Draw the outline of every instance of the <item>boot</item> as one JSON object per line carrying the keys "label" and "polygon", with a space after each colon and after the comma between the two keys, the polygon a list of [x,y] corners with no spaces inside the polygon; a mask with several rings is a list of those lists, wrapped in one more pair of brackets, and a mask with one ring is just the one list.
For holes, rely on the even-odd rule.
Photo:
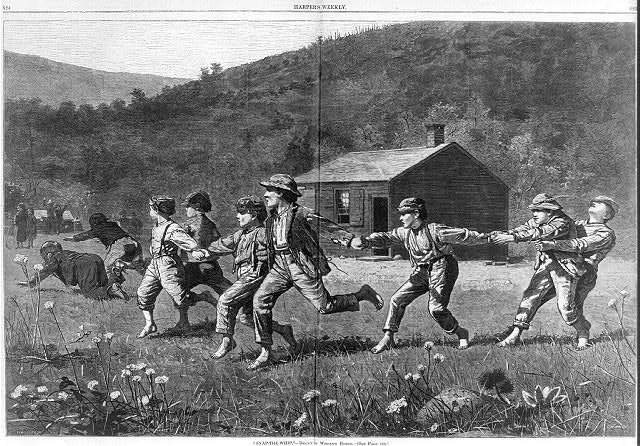
{"label": "boot", "polygon": [[461,350],[468,349],[469,333],[465,328],[459,326],[456,330],[455,333],[457,336],[459,340],[459,344],[458,349]]}
{"label": "boot", "polygon": [[578,351],[587,349],[589,346],[589,335],[591,324],[583,317],[574,324],[577,334],[577,344],[576,349]]}
{"label": "boot", "polygon": [[119,299],[123,300],[128,301],[132,298],[124,291],[119,283],[114,283],[109,287],[107,289],[107,296],[113,299]]}
{"label": "boot", "polygon": [[384,301],[380,295],[371,287],[367,284],[365,284],[354,294],[358,301],[367,301],[374,305],[377,311],[383,308],[384,304]]}
{"label": "boot", "polygon": [[188,319],[188,308],[180,308],[179,311],[179,320],[175,326],[174,325],[173,330],[178,331],[185,331],[189,329],[190,327],[190,323]]}

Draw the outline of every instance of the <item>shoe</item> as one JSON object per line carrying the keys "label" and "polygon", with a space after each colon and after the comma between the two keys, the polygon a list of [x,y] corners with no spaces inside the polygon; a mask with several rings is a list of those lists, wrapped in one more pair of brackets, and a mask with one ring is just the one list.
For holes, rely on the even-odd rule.
{"label": "shoe", "polygon": [[268,366],[273,363],[272,359],[271,354],[265,355],[262,354],[248,366],[246,368],[247,371],[254,371]]}
{"label": "shoe", "polygon": [[378,354],[384,351],[395,347],[395,342],[392,338],[385,336],[379,341],[380,342],[369,351],[374,354]]}
{"label": "shoe", "polygon": [[367,284],[364,284],[357,293],[355,293],[359,301],[365,300],[371,303],[375,306],[376,310],[378,311],[384,307],[384,301],[380,295],[371,287]]}
{"label": "shoe", "polygon": [[224,341],[220,345],[216,352],[210,356],[214,359],[220,359],[225,356],[231,351],[236,348],[237,344],[236,344],[235,340],[231,339],[230,342],[229,342],[225,344]]}
{"label": "shoe", "polygon": [[132,298],[124,291],[119,283],[113,283],[107,290],[107,294],[110,298],[114,299],[118,299],[126,301],[128,301]]}
{"label": "shoe", "polygon": [[146,325],[136,338],[143,338],[149,335],[149,334],[156,333],[157,331],[157,327],[155,323],[147,327]]}

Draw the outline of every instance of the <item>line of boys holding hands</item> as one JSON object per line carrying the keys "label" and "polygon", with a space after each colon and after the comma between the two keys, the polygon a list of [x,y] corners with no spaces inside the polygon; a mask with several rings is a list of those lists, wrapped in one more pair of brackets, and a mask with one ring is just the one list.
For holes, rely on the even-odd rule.
{"label": "line of boys holding hands", "polygon": [[[297,203],[300,193],[293,177],[278,173],[264,182],[266,207],[258,197],[245,196],[235,203],[240,230],[224,238],[215,230],[213,235],[202,234],[202,224],[210,207],[208,195],[201,191],[190,194],[185,202],[189,217],[200,219],[195,233],[172,221],[170,217],[175,211],[175,200],[169,197],[155,197],[150,200],[150,215],[157,221],[152,231],[151,259],[138,290],[138,303],[146,322],[139,338],[157,331],[153,315],[155,300],[161,289],[165,289],[173,299],[181,317],[176,328],[182,329],[188,326],[187,309],[200,300],[217,306],[217,330],[224,337],[213,358],[221,358],[235,347],[233,336],[236,316],[240,314],[239,321],[254,328],[256,340],[262,347],[261,354],[247,369],[257,369],[271,363],[272,332],[278,332],[295,349],[296,343],[291,326],[273,322],[272,310],[279,296],[294,286],[322,314],[359,310],[361,301],[369,302],[379,311],[385,301],[366,283],[356,292],[331,296],[321,280],[330,270],[328,261],[318,243],[318,236],[322,235],[353,249],[401,244],[407,249],[413,270],[408,279],[392,296],[382,338],[371,352],[378,353],[394,346],[394,338],[407,306],[420,295],[428,293],[430,315],[447,333],[458,337],[460,350],[468,347],[469,333],[448,310],[448,302],[459,272],[452,245],[502,244],[534,241],[538,250],[534,273],[516,313],[511,333],[497,345],[504,346],[515,344],[542,304],[557,296],[559,311],[566,323],[576,329],[579,349],[587,348],[590,324],[583,315],[583,305],[587,295],[595,286],[598,264],[615,245],[615,233],[606,224],[619,210],[613,198],[597,196],[589,203],[589,219],[575,223],[563,211],[558,202],[548,194],[538,194],[529,207],[533,218],[517,228],[502,232],[484,233],[427,222],[426,203],[420,198],[405,198],[398,207],[402,226],[389,232],[372,233],[365,237],[345,237],[323,224],[323,219]],[[232,284],[223,275],[216,261],[217,256],[233,254],[237,281]],[[218,301],[208,292],[197,294],[189,290],[198,284],[210,285],[220,296]],[[190,253],[186,266],[179,254],[180,250]]]}

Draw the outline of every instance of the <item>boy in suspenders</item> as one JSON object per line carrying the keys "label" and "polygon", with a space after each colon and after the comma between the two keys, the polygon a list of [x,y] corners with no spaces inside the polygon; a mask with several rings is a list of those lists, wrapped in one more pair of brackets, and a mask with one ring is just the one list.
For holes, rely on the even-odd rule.
{"label": "boy in suspenders", "polygon": [[150,251],[152,258],[137,292],[138,300],[138,307],[142,310],[145,320],[145,326],[137,337],[142,338],[157,331],[153,315],[156,298],[164,288],[174,301],[174,305],[178,309],[180,317],[175,329],[182,330],[189,327],[188,314],[188,308],[199,301],[212,301],[212,296],[206,291],[200,294],[193,293],[187,289],[185,281],[185,270],[184,265],[178,254],[179,249],[191,252],[196,259],[205,257],[208,253],[203,249],[198,249],[198,243],[186,233],[182,227],[169,218],[175,213],[175,199],[168,197],[151,197],[149,204],[150,208],[149,215],[157,220],[152,232]]}
{"label": "boy in suspenders", "polygon": [[448,334],[457,336],[459,340],[459,349],[466,349],[468,345],[469,331],[462,327],[447,308],[454,285],[458,275],[458,263],[454,257],[452,244],[462,244],[471,245],[488,243],[488,235],[463,228],[454,228],[435,223],[426,224],[427,214],[425,200],[412,197],[402,200],[398,208],[403,226],[388,232],[371,233],[367,238],[356,237],[352,240],[350,246],[355,249],[370,247],[385,247],[393,245],[404,245],[409,253],[411,265],[415,268],[409,278],[392,296],[386,321],[383,330],[385,334],[376,346],[371,349],[372,353],[377,354],[395,346],[394,333],[397,332],[407,306],[421,295],[428,293],[429,299],[428,307],[430,315],[443,329]]}

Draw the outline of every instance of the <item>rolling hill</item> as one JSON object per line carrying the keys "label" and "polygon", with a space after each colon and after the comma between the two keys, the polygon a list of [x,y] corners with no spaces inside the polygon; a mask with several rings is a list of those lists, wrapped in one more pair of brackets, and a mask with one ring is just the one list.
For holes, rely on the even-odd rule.
{"label": "rolling hill", "polygon": [[4,93],[5,99],[12,99],[38,97],[45,104],[56,106],[65,101],[70,101],[76,104],[88,104],[97,105],[101,103],[110,103],[114,100],[120,98],[128,102],[130,98],[130,92],[135,88],[141,89],[148,95],[158,94],[165,85],[171,86],[181,84],[189,79],[171,78],[153,75],[102,71],[54,61],[41,57],[4,51]]}

